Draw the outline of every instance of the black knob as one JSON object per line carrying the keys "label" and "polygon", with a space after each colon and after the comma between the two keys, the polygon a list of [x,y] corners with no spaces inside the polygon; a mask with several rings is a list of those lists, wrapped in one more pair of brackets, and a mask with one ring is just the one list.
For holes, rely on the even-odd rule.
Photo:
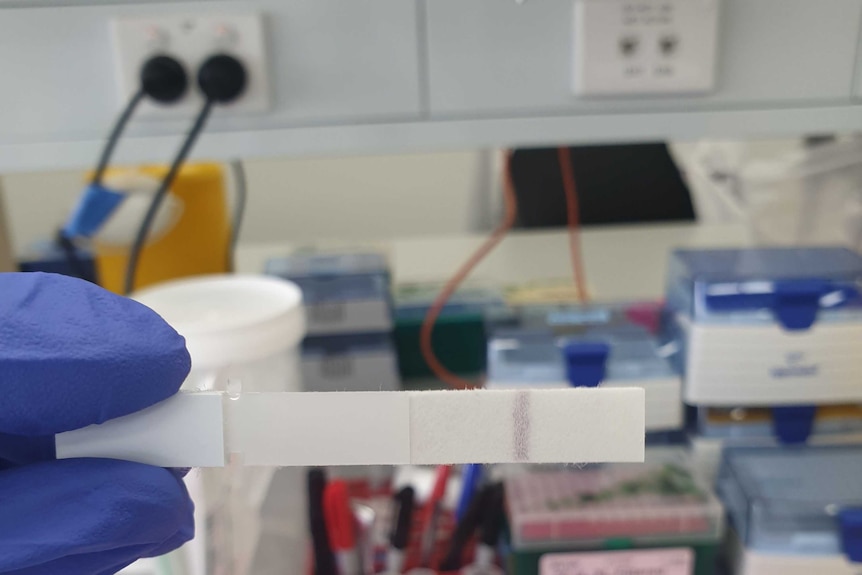
{"label": "black knob", "polygon": [[147,60],[141,69],[140,80],[142,89],[147,96],[161,103],[171,103],[180,99],[186,92],[188,85],[188,77],[182,64],[172,57],[164,55],[158,55]]}
{"label": "black knob", "polygon": [[220,103],[228,103],[237,99],[245,89],[247,81],[247,75],[244,65],[235,57],[225,54],[218,54],[208,58],[200,67],[198,73],[198,83],[201,90],[209,100]]}

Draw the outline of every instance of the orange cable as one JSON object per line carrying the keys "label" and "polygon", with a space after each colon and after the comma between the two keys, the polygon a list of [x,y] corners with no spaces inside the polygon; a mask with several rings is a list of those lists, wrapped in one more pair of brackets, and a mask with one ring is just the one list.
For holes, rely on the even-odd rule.
{"label": "orange cable", "polygon": [[568,147],[558,147],[558,156],[566,199],[567,215],[567,222],[572,270],[578,299],[580,303],[586,302],[588,298],[585,283],[585,275],[580,243],[580,219],[578,193],[573,168]]}
{"label": "orange cable", "polygon": [[423,358],[435,376],[451,387],[457,389],[469,389],[481,387],[481,383],[462,378],[448,370],[438,359],[432,346],[432,336],[435,324],[447,301],[471,272],[502,240],[514,225],[517,213],[517,207],[511,173],[511,153],[507,153],[504,172],[504,196],[505,212],[502,220],[494,231],[458,270],[442,289],[427,312],[420,330],[420,347]]}

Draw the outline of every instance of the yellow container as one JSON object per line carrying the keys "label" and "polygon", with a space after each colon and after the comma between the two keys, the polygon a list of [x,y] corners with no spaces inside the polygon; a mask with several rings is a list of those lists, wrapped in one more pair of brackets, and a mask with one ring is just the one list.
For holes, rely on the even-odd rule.
{"label": "yellow container", "polygon": [[[228,271],[231,228],[228,211],[224,172],[222,165],[211,163],[185,164],[179,172],[169,192],[179,207],[179,216],[164,234],[146,243],[139,259],[134,288],[138,289],[172,279],[203,274],[223,273]],[[122,294],[129,248],[100,242],[97,237],[93,244],[100,285],[111,291]],[[169,167],[161,165],[146,165],[134,169],[160,180],[166,173]],[[117,167],[106,174],[107,178],[123,169]],[[135,223],[134,234],[143,216],[143,212]]]}

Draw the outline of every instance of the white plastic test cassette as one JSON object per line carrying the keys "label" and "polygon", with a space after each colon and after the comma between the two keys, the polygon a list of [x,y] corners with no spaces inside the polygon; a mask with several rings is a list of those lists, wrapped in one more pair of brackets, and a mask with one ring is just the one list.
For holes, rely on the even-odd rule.
{"label": "white plastic test cassette", "polygon": [[297,466],[320,465],[501,463],[522,462],[547,463],[642,462],[644,455],[644,390],[639,388],[573,389],[552,390],[294,393],[182,393],[140,412],[103,423],[56,435],[57,458],[100,457],[121,459],[168,467],[219,467],[229,459],[247,466]]}

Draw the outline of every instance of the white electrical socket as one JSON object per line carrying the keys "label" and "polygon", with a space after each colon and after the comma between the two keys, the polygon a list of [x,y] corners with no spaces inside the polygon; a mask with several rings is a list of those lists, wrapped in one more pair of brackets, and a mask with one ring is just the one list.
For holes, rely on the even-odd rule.
{"label": "white electrical socket", "polygon": [[112,22],[119,97],[124,104],[140,87],[140,69],[150,57],[162,54],[170,56],[182,63],[188,75],[189,85],[186,94],[177,102],[167,105],[144,99],[137,114],[142,117],[157,118],[192,116],[200,110],[204,100],[197,83],[197,69],[208,57],[217,54],[228,54],[240,60],[247,70],[247,85],[237,101],[216,107],[223,114],[239,114],[266,111],[271,106],[262,17],[257,14],[206,14],[197,15],[174,15],[121,18]]}
{"label": "white electrical socket", "polygon": [[574,27],[573,90],[579,96],[604,95],[671,94],[702,93],[711,91],[715,85],[720,0],[575,0]]}

